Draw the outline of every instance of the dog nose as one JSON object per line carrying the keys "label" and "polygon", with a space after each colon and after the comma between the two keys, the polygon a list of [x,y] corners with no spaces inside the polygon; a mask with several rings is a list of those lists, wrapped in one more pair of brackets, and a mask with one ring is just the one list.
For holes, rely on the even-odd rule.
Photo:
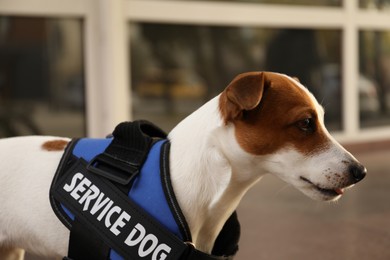
{"label": "dog nose", "polygon": [[360,181],[366,176],[367,172],[367,170],[363,165],[359,164],[353,164],[349,166],[349,172],[351,175],[355,183],[359,182]]}

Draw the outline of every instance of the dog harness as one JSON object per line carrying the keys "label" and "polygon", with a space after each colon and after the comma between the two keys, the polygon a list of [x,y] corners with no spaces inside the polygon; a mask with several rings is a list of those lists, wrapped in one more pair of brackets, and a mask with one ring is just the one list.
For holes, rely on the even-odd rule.
{"label": "dog harness", "polygon": [[202,253],[193,246],[189,228],[178,204],[170,181],[169,162],[170,143],[163,131],[147,121],[123,122],[115,128],[112,136],[102,139],[81,138],[72,140],[68,145],[61,160],[53,180],[50,191],[50,201],[55,214],[70,231],[68,255],[63,259],[82,260],[87,259],[102,260],[143,259],[162,260],[167,259],[177,260],[188,259],[195,260],[232,259],[237,252],[240,230],[237,214],[233,213],[218,236],[211,254]]}

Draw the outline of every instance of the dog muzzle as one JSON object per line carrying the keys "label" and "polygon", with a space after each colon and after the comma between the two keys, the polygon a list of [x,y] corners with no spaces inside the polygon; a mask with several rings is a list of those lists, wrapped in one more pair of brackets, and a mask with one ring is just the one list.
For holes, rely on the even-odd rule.
{"label": "dog muzzle", "polygon": [[195,249],[192,243],[191,234],[187,223],[178,204],[170,181],[169,162],[170,144],[164,132],[149,122],[142,121],[120,123],[115,129],[112,136],[104,139],[95,139],[85,138],[72,140],[66,149],[53,180],[50,191],[50,201],[55,214],[70,231],[68,255],[63,259],[82,260],[88,259],[101,260],[142,259],[163,260],[191,259],[195,260],[218,259],[232,259],[237,252],[240,228],[236,212],[226,222],[216,241],[211,255]]}

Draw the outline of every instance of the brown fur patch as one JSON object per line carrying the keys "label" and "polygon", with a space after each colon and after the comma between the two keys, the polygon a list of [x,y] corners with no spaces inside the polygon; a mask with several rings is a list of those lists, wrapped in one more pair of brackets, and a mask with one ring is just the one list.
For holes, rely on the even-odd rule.
{"label": "brown fur patch", "polygon": [[[320,124],[314,103],[308,96],[306,92],[287,78],[274,73],[264,72],[263,88],[259,103],[254,109],[241,111],[242,116],[234,118],[227,114],[229,110],[222,107],[228,105],[230,99],[225,97],[224,93],[221,95],[220,110],[225,122],[232,122],[235,126],[235,132],[237,140],[241,147],[248,152],[253,154],[260,155],[270,154],[278,150],[288,146],[293,148],[308,156],[318,151],[327,147],[329,141]],[[298,128],[296,123],[307,118],[312,118],[315,122],[315,131],[311,132],[305,132]],[[248,91],[248,87],[243,88],[238,83],[233,87],[240,88],[233,93],[240,95],[240,89]],[[259,96],[257,93],[252,93],[248,95]]]}
{"label": "brown fur patch", "polygon": [[243,114],[243,111],[251,110],[255,108],[259,103],[262,97],[263,92],[264,80],[264,73],[260,72],[250,72],[241,74],[236,77],[232,81],[222,94],[220,98],[220,107],[221,113],[224,118],[224,122],[227,123],[228,121],[241,118]]}
{"label": "brown fur patch", "polygon": [[67,145],[68,143],[68,141],[64,140],[51,140],[53,141],[49,141],[45,142],[42,146],[42,149],[49,151],[63,151]]}

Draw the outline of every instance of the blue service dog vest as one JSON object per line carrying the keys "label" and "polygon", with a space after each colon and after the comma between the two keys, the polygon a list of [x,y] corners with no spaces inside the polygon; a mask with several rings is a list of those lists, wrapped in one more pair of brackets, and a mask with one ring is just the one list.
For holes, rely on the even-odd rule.
{"label": "blue service dog vest", "polygon": [[52,183],[50,199],[52,207],[57,216],[71,232],[67,259],[79,260],[84,259],[106,260],[137,259],[198,259],[232,259],[237,251],[240,230],[236,212],[231,216],[218,237],[211,255],[196,250],[191,244],[191,235],[186,221],[177,202],[170,180],[169,165],[169,152],[170,144],[163,132],[147,121],[136,121],[122,123],[116,127],[112,137],[101,139],[82,138],[72,140],[64,154]]}

